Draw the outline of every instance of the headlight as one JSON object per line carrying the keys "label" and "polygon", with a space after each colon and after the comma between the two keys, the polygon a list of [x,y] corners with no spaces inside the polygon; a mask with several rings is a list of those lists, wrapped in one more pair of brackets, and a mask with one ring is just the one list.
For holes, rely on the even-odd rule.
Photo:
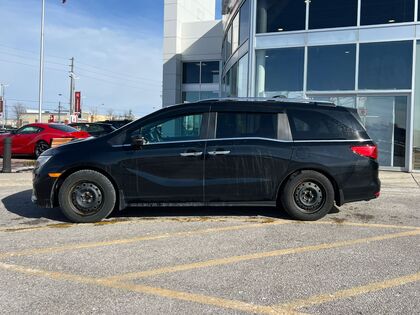
{"label": "headlight", "polygon": [[47,163],[48,161],[52,156],[46,156],[42,155],[40,156],[39,156],[36,162],[35,168],[36,170],[40,169],[43,165]]}

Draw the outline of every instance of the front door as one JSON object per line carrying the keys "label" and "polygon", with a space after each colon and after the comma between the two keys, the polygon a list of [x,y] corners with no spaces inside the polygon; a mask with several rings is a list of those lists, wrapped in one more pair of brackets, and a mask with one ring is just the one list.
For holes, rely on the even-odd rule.
{"label": "front door", "polygon": [[42,129],[38,127],[28,125],[30,126],[25,126],[17,130],[12,139],[12,154],[29,154],[34,153],[34,149],[30,148],[32,145],[34,148],[34,139],[35,135],[41,131]]}
{"label": "front door", "polygon": [[140,136],[144,138],[145,143],[139,150],[131,149],[127,150],[127,155],[123,162],[123,167],[127,173],[127,178],[135,178],[135,182],[125,183],[124,189],[128,203],[164,203],[173,202],[182,203],[203,203],[203,185],[205,141],[205,129],[208,113],[195,113],[168,118],[149,123],[132,132],[130,136]]}
{"label": "front door", "polygon": [[[206,153],[205,170],[205,202],[256,202],[271,203],[275,201],[280,181],[286,173],[293,147],[289,141],[279,139],[280,134],[277,127],[285,119],[279,119],[278,113],[232,112],[218,112],[217,117],[215,139],[208,140]],[[286,115],[281,117],[287,119]]]}

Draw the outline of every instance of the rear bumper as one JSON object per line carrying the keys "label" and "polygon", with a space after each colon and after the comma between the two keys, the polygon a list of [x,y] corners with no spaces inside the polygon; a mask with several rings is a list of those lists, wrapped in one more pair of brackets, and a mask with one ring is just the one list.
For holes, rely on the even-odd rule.
{"label": "rear bumper", "polygon": [[367,185],[354,188],[345,190],[343,192],[343,200],[342,204],[360,201],[367,201],[378,198],[380,196],[381,186],[381,182],[379,178],[376,178],[373,180]]}

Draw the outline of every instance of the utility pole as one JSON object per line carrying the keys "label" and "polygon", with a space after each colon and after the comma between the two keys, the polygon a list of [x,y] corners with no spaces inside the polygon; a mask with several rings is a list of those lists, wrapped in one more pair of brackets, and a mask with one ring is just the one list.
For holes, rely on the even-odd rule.
{"label": "utility pole", "polygon": [[45,0],[42,0],[41,21],[41,33],[40,54],[40,59],[39,80],[39,104],[38,108],[39,112],[38,121],[40,124],[42,121],[42,110],[43,96],[44,74],[44,37],[45,5]]}
{"label": "utility pole", "polygon": [[[58,111],[58,121],[60,124],[61,120],[61,99],[59,100]],[[63,95],[61,93],[57,95],[60,97]]]}
{"label": "utility pole", "polygon": [[69,60],[71,61],[70,68],[70,106],[70,115],[74,114],[73,113],[74,106],[73,102],[75,86],[74,82],[75,77],[74,70],[74,57],[73,57]]}
{"label": "utility pole", "polygon": [[3,125],[3,129],[5,128],[6,122],[6,109],[5,92],[5,87],[8,85],[4,84],[0,84],[1,90],[1,100],[3,105],[2,108],[3,112],[3,117],[2,121]]}

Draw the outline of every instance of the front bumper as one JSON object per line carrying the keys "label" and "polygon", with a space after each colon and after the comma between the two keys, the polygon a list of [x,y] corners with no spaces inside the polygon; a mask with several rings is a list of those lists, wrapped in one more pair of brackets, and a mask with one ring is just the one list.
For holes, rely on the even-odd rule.
{"label": "front bumper", "polygon": [[33,186],[31,200],[33,203],[40,207],[47,208],[54,208],[54,190],[56,179],[45,176],[41,176],[38,174],[34,173],[33,178]]}

